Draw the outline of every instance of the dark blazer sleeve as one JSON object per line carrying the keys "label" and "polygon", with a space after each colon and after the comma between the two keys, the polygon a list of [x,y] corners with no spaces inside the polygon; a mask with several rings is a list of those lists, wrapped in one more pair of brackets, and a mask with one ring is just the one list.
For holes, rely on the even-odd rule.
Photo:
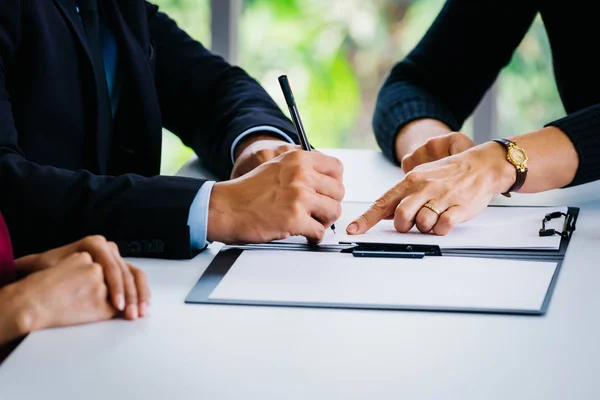
{"label": "dark blazer sleeve", "polygon": [[164,126],[180,137],[184,143],[195,151],[221,179],[228,179],[232,166],[230,153],[232,144],[241,133],[256,126],[270,125],[283,131],[299,143],[294,127],[273,100],[261,86],[243,70],[229,64],[222,58],[212,53],[180,29],[172,19],[158,11],[158,7],[147,3],[151,38],[154,44],[156,53],[156,82]]}
{"label": "dark blazer sleeve", "polygon": [[[175,258],[188,258],[192,256],[187,223],[189,208],[203,181],[176,177],[158,177],[147,178],[132,174],[115,177],[93,175],[85,171],[72,171],[40,165],[29,161],[18,146],[18,136],[12,114],[10,98],[7,89],[7,67],[14,59],[21,33],[19,0],[0,1],[0,207],[6,220],[13,242],[15,256],[39,252],[71,242],[90,234],[101,234],[118,242],[124,255]],[[50,126],[48,134],[52,134]]]}
{"label": "dark blazer sleeve", "polygon": [[397,162],[394,145],[396,136],[401,127],[414,120],[422,118],[432,118],[442,121],[454,130],[459,130],[463,123],[474,110],[503,67],[509,63],[513,53],[531,25],[537,13],[537,2],[532,0],[489,0],[484,1],[448,0],[430,28],[422,39],[403,61],[395,65],[380,91],[373,120],[373,127],[378,143],[384,152],[392,161]]}

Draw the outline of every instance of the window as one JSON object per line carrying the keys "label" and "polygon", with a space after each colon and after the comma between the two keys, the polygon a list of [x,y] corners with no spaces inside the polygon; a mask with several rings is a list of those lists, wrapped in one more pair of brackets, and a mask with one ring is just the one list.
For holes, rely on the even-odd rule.
{"label": "window", "polygon": [[[288,74],[309,137],[316,147],[377,148],[371,129],[371,120],[378,90],[393,65],[410,51],[423,35],[443,5],[443,0],[212,0],[219,1],[242,1],[241,13],[238,19],[214,21],[218,24],[238,23],[237,62],[263,85],[287,114],[277,79],[280,74]],[[564,114],[554,83],[549,45],[541,20],[537,19],[516,52],[510,65],[501,73],[486,112],[479,113],[478,129],[488,132],[478,132],[478,137],[508,136],[534,130]],[[156,0],[183,28],[206,45],[210,46],[210,0]],[[163,172],[174,173],[191,154],[171,134],[166,134],[163,155]],[[469,120],[462,129],[470,135],[472,124]]]}

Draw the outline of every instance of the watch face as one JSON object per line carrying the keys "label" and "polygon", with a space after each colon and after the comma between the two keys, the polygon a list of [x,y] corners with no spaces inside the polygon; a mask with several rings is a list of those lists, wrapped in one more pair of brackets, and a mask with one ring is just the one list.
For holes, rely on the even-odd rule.
{"label": "watch face", "polygon": [[512,148],[509,152],[510,158],[517,164],[521,164],[527,161],[527,158],[525,154],[522,150],[516,148]]}

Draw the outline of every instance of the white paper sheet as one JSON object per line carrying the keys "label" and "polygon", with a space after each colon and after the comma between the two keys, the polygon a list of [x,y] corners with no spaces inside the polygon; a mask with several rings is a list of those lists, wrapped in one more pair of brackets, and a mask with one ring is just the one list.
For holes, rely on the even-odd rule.
{"label": "white paper sheet", "polygon": [[450,257],[428,257],[421,259],[356,258],[349,254],[288,251],[245,250],[209,297],[213,299],[268,301],[292,303],[321,303],[387,305],[414,307],[455,308],[536,311],[540,310],[557,266],[557,262],[540,262]]}
{"label": "white paper sheet", "polygon": [[[409,233],[400,233],[396,231],[391,220],[383,220],[365,234],[354,236],[346,235],[345,230],[347,225],[369,208],[370,203],[343,203],[343,212],[340,220],[336,222],[337,234],[327,229],[325,238],[322,244],[336,244],[340,242],[365,242],[422,244],[438,245],[445,249],[536,249],[555,250],[559,248],[561,237],[557,235],[549,237],[539,237],[539,231],[542,225],[542,219],[548,213],[556,211],[568,212],[566,207],[489,207],[474,219],[459,225],[447,236],[437,236],[433,234],[422,234],[415,227]],[[553,228],[562,231],[563,217],[547,223],[547,228]],[[279,242],[290,243],[306,243],[306,239],[302,237],[293,237]]]}

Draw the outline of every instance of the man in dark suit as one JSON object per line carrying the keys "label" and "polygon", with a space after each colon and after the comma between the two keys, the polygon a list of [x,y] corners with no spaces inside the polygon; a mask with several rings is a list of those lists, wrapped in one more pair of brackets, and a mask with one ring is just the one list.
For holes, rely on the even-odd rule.
{"label": "man in dark suit", "polygon": [[[264,90],[241,69],[230,65],[192,39],[154,5],[140,0],[5,0],[0,3],[0,209],[4,213],[14,244],[15,256],[46,250],[91,234],[102,234],[117,242],[123,255],[174,258],[190,258],[212,241],[231,242],[262,242],[300,234],[312,241],[320,241],[325,230],[339,217],[343,192],[341,162],[316,152],[297,151],[295,129]],[[159,176],[162,127],[176,133],[222,179],[228,179],[233,168],[239,178],[218,183],[186,178]]]}

